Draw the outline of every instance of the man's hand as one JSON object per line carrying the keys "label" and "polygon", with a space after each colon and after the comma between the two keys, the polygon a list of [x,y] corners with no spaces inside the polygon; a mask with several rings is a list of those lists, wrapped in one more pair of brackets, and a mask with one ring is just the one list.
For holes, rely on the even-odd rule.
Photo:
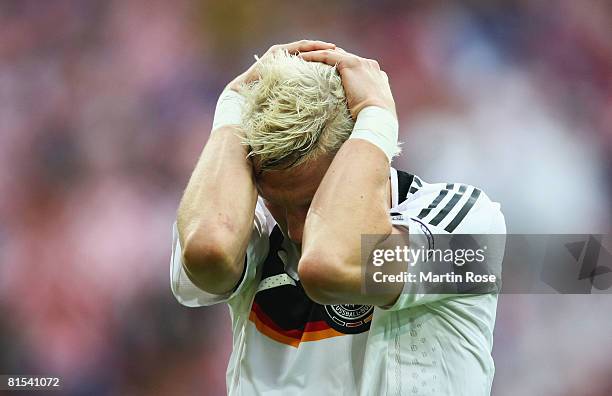
{"label": "man's hand", "polygon": [[388,110],[396,116],[395,103],[391,91],[387,75],[380,67],[376,60],[363,58],[347,52],[339,48],[327,49],[314,50],[299,54],[305,60],[325,63],[333,66],[335,65],[341,76],[342,82],[347,98],[349,109],[353,118],[356,119],[360,111],[367,106],[377,106]]}
{"label": "man's hand", "polygon": [[259,79],[260,77],[257,72],[257,68],[258,64],[276,52],[285,50],[292,54],[305,53],[311,51],[332,50],[336,48],[335,44],[320,41],[308,40],[301,40],[292,43],[284,44],[274,45],[245,72],[238,76],[233,81],[229,83],[228,87],[234,91],[238,91],[241,85],[250,83]]}

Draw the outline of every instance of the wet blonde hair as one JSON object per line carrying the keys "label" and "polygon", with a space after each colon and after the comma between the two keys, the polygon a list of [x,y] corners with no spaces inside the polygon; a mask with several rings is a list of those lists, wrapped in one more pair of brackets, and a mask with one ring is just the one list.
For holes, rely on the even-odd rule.
{"label": "wet blonde hair", "polygon": [[285,51],[280,51],[260,62],[257,69],[260,79],[241,88],[241,93],[246,99],[242,125],[243,135],[242,142],[249,147],[249,153],[259,171],[275,169],[288,169],[317,158],[320,154],[335,153],[348,138],[355,124],[348,110],[346,98],[340,77],[335,67],[316,62],[308,62]]}

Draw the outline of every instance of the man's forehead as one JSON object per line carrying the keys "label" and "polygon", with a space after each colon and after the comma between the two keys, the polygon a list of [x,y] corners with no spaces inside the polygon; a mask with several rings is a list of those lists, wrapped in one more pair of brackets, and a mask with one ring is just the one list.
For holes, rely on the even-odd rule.
{"label": "man's forehead", "polygon": [[313,160],[309,161],[288,169],[276,170],[263,170],[257,177],[257,181],[266,184],[298,184],[302,181],[313,179],[322,178],[329,167],[333,158],[327,155],[325,155]]}
{"label": "man's forehead", "polygon": [[318,186],[329,166],[333,157],[329,156],[321,156],[315,160],[304,163],[292,168],[283,170],[265,170],[258,175],[256,182],[260,190],[290,190],[296,190],[313,185]]}

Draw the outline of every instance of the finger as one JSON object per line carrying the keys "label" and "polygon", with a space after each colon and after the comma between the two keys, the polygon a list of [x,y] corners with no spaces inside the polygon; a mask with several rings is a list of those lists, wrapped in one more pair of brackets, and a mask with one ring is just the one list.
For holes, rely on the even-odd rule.
{"label": "finger", "polygon": [[301,53],[299,56],[305,60],[309,61],[325,63],[332,66],[342,63],[346,64],[353,58],[358,59],[354,56],[348,55],[348,54],[333,50],[319,50],[315,51]]}
{"label": "finger", "polygon": [[306,52],[320,50],[334,49],[336,47],[335,44],[322,41],[312,40],[302,40],[282,45],[279,46],[279,49],[283,49],[293,54],[301,52]]}

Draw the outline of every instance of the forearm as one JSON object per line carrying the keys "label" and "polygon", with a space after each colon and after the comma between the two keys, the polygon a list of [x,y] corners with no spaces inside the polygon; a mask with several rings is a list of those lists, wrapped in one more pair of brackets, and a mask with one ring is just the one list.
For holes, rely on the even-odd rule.
{"label": "forearm", "polygon": [[[339,150],[319,187],[312,203],[305,223],[302,260],[300,264],[301,272],[305,277],[315,281],[310,283],[319,289],[310,291],[326,302],[342,301],[356,303],[373,302],[372,297],[363,296],[361,292],[361,236],[367,234],[378,236],[381,243],[393,230],[388,214],[389,204],[389,160],[382,151],[370,143],[360,139],[349,139]],[[325,279],[340,280],[327,287]],[[382,296],[382,303],[388,302],[389,297]],[[317,282],[317,277],[323,281]]]}
{"label": "forearm", "polygon": [[178,211],[177,223],[180,241],[183,248],[183,260],[186,272],[194,283],[205,291],[218,294],[231,290],[239,280],[242,273],[245,254],[252,228],[257,195],[250,163],[246,158],[247,154],[246,148],[241,144],[235,126],[226,126],[213,131],[200,157],[182,198]]}

